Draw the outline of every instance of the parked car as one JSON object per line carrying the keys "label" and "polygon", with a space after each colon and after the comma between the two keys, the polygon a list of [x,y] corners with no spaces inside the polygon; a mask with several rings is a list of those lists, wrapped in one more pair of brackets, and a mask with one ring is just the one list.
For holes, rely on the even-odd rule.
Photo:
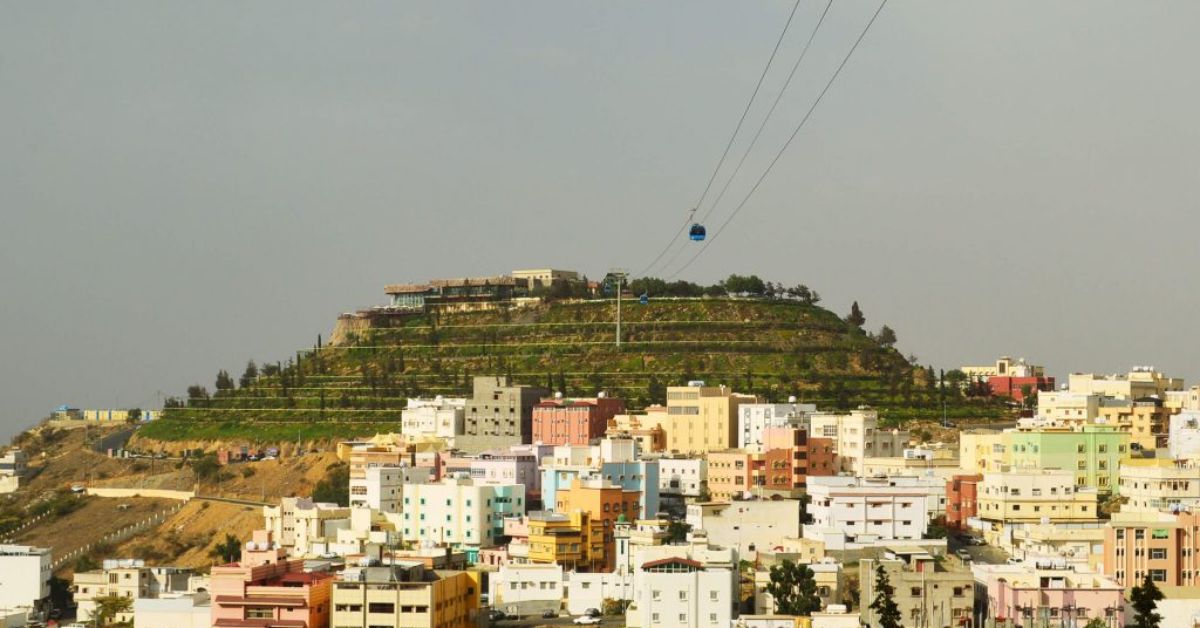
{"label": "parked car", "polygon": [[558,617],[557,611],[551,610],[547,610],[542,613],[542,618],[549,619]]}
{"label": "parked car", "polygon": [[589,608],[585,610],[584,615],[590,617],[597,618],[601,616],[601,611],[596,608]]}
{"label": "parked car", "polygon": [[964,562],[974,560],[970,553],[962,549],[960,549],[955,552],[956,556]]}
{"label": "parked car", "polygon": [[574,624],[583,625],[593,625],[601,623],[601,619],[597,617],[586,615],[575,618],[573,621]]}
{"label": "parked car", "polygon": [[489,614],[489,620],[493,622],[504,620],[506,618],[506,614],[502,611],[498,610],[492,610]]}

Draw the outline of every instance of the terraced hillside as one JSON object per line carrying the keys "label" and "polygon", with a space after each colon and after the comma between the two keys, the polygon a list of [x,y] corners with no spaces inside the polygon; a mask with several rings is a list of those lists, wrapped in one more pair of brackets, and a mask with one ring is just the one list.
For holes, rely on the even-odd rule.
{"label": "terraced hillside", "polygon": [[[600,390],[626,398],[633,409],[665,401],[665,387],[697,379],[783,402],[789,395],[827,407],[876,406],[895,419],[942,416],[941,394],[924,368],[914,367],[896,350],[885,346],[824,308],[789,300],[707,298],[655,300],[646,305],[625,303],[622,314],[622,347],[615,347],[614,304],[610,301],[556,302],[503,311],[378,318],[369,326],[339,335],[340,343],[300,352],[288,362],[270,366],[246,386],[188,400],[186,407],[167,408],[163,420],[142,429],[140,436],[159,439],[216,438],[237,435],[265,440],[353,435],[394,428],[408,396],[468,395],[471,375],[509,374],[519,383],[537,384],[572,395],[593,395]],[[952,417],[992,417],[1004,412],[999,405],[969,403],[954,396],[947,409]]]}

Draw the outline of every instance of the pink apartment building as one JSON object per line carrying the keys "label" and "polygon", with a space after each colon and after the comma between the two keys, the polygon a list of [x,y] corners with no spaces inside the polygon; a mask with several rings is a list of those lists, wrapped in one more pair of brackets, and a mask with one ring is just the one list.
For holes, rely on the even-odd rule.
{"label": "pink apartment building", "polygon": [[287,560],[285,551],[274,542],[269,531],[262,530],[253,532],[253,539],[244,546],[240,562],[212,567],[210,588],[212,627],[217,628],[324,628],[329,625],[332,575],[324,572],[305,572],[303,559]]}
{"label": "pink apartment building", "polygon": [[624,400],[605,397],[586,399],[544,399],[532,408],[532,441],[550,445],[589,445],[594,440],[605,436],[610,418],[625,412]]}
{"label": "pink apartment building", "polygon": [[1076,570],[1064,562],[1040,561],[1032,565],[977,565],[972,568],[977,580],[986,584],[987,592],[985,625],[994,625],[1000,628],[1022,628],[1049,625],[1083,626],[1097,617],[1107,626],[1124,626],[1124,587],[1110,578],[1095,572]]}

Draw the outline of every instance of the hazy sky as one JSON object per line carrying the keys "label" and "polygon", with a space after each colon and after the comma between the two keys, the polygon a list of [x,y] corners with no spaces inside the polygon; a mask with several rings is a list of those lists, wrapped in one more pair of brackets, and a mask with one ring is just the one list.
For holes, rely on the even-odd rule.
{"label": "hazy sky", "polygon": [[[276,360],[328,333],[337,313],[383,302],[383,283],[551,266],[600,275],[612,265],[640,269],[662,247],[700,194],[792,5],[788,2],[194,2],[0,2],[0,434],[35,421],[58,404],[150,406],[225,367],[237,376],[248,358]],[[836,312],[858,299],[872,329],[885,322],[897,330],[902,349],[938,366],[985,362],[1004,352],[1045,364],[1058,374],[1152,364],[1194,382],[1200,367],[1189,330],[1200,301],[1195,285],[1200,112],[1200,2],[1002,1],[891,2],[773,174],[728,229],[684,276],[704,283],[737,271],[815,287]],[[721,222],[796,123],[877,5],[850,0],[836,3],[758,149],[709,224]],[[768,104],[825,2],[804,0],[763,95]]]}

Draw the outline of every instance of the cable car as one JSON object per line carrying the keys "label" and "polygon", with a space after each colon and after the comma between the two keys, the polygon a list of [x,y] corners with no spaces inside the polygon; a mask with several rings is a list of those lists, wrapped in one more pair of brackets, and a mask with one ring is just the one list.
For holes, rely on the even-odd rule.
{"label": "cable car", "polygon": [[706,228],[702,225],[698,223],[694,223],[691,227],[689,233],[690,239],[694,241],[704,241],[706,236]]}

